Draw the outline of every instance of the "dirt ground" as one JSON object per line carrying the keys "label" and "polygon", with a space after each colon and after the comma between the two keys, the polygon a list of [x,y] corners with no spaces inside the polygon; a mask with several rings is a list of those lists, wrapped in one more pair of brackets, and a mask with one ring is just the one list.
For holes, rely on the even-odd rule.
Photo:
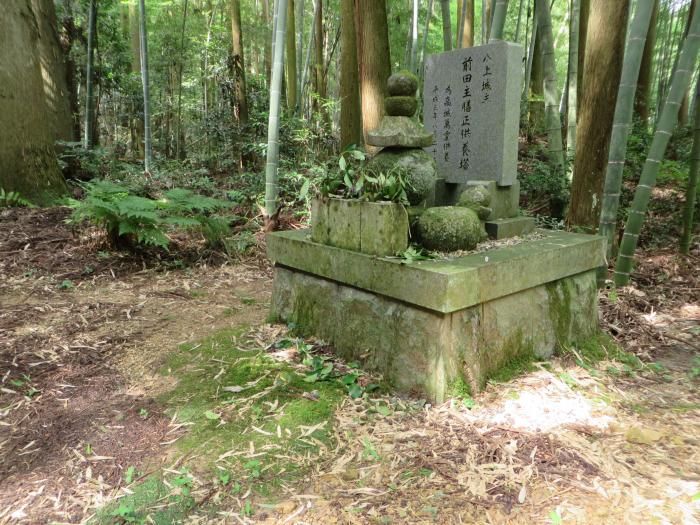
{"label": "dirt ground", "polygon": [[[467,523],[700,524],[700,287],[697,253],[681,260],[670,250],[641,259],[634,286],[613,293],[601,292],[602,327],[643,362],[621,358],[610,349],[610,357],[591,366],[576,349],[505,384],[492,384],[475,398],[454,399],[438,407],[384,393],[369,399],[343,401],[335,415],[336,443],[321,454],[317,464],[299,483],[287,485],[267,501],[244,494],[228,500],[205,480],[194,490],[196,503],[185,518],[188,523]],[[281,333],[265,324],[271,290],[270,270],[261,256],[233,262],[196,259],[197,250],[178,238],[167,256],[132,256],[110,252],[93,229],[72,229],[62,222],[68,213],[62,208],[0,211],[0,523],[83,523],[104,505],[130,492],[124,480],[127,468],[137,466],[141,477],[195,459],[178,457],[172,444],[189,430],[165,414],[157,395],[173,386],[158,370],[180,343],[195,342],[226,327],[251,327],[268,345]],[[212,514],[210,502],[222,501]]]}

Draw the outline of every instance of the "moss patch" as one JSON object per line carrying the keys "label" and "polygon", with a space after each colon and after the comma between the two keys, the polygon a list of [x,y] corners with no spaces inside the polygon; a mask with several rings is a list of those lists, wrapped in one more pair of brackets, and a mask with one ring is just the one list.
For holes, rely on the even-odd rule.
{"label": "moss patch", "polygon": [[[304,475],[321,450],[333,443],[333,412],[347,392],[337,381],[308,382],[291,365],[274,359],[247,338],[247,328],[239,327],[220,332],[198,343],[181,345],[169,358],[160,371],[162,375],[175,378],[178,382],[172,390],[161,395],[158,399],[175,422],[184,424],[187,431],[173,446],[182,455],[195,461],[183,462],[201,480],[221,479],[222,473],[237,493],[250,491],[264,500],[273,500],[282,484],[296,481]],[[141,522],[148,516],[156,523],[177,523],[195,502],[189,495],[186,470],[179,476],[166,471],[167,480],[153,476],[131,488],[135,493],[111,504],[96,514],[96,523],[113,523],[116,511],[126,520]],[[292,346],[293,342],[286,339],[283,346]]]}

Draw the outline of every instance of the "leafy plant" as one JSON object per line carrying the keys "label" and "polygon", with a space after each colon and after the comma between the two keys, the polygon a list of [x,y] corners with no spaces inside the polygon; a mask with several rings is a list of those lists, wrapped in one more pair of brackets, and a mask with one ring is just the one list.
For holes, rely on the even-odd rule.
{"label": "leafy plant", "polygon": [[22,197],[18,192],[14,191],[7,191],[6,192],[4,188],[0,188],[0,208],[23,207],[33,207],[32,203],[28,200]]}
{"label": "leafy plant", "polygon": [[99,180],[83,184],[87,195],[83,201],[71,201],[71,205],[74,209],[69,221],[74,223],[84,219],[105,228],[113,245],[119,247],[138,245],[151,245],[167,249],[169,240],[165,233],[166,227],[171,226],[184,228],[199,227],[209,235],[212,243],[223,230],[221,223],[209,217],[210,213],[230,206],[227,202],[193,193],[189,190],[177,188],[166,191],[160,199],[152,199],[132,194],[127,188],[105,180]]}

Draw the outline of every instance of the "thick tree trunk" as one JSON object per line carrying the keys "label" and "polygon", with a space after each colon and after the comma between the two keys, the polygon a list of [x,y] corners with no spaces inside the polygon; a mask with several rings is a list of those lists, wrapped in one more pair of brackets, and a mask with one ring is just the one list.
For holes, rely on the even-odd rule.
{"label": "thick tree trunk", "polygon": [[66,186],[57,162],[54,147],[55,140],[72,140],[72,129],[65,66],[58,37],[55,9],[52,0],[4,0],[0,20],[0,39],[4,42],[0,47],[0,187],[7,191],[17,191],[24,197],[40,204],[46,204],[66,191]]}
{"label": "thick tree trunk", "polygon": [[584,82],[577,132],[575,162],[568,219],[569,224],[595,229],[598,224],[615,106],[622,67],[629,6],[628,0],[591,0],[591,8],[587,34]]}
{"label": "thick tree trunk", "polygon": [[637,84],[637,90],[634,107],[634,115],[647,127],[649,118],[649,107],[652,82],[653,59],[655,52],[656,36],[657,32],[656,29],[658,17],[659,4],[659,0],[651,0],[654,2],[652,14],[647,34]]}
{"label": "thick tree trunk", "polygon": [[246,83],[244,53],[241,21],[240,0],[231,0],[232,48],[233,52],[232,57],[235,76],[235,82],[234,93],[237,111],[237,116],[238,122],[242,125],[246,125],[248,121],[247,89]]}
{"label": "thick tree trunk", "polygon": [[[386,0],[356,0],[356,24],[358,64],[362,112],[363,128],[363,135],[366,143],[367,133],[375,129],[384,115],[384,99],[387,94],[387,80],[391,73],[386,4]],[[368,148],[372,153],[375,148]]]}
{"label": "thick tree trunk", "polygon": [[362,123],[359,90],[359,83],[357,53],[357,44],[355,28],[355,4],[357,0],[341,0],[341,61],[340,84],[341,113],[340,118],[340,145],[343,150],[353,144],[360,146],[362,142]]}

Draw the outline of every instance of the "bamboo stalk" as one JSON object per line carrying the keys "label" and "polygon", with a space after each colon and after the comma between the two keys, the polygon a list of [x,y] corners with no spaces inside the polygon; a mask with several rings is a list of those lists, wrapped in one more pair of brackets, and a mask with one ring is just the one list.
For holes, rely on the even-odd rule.
{"label": "bamboo stalk", "polygon": [[678,117],[678,110],[691,77],[700,44],[700,9],[694,13],[686,38],[683,43],[677,67],[673,75],[669,92],[663,107],[652,142],[634,197],[629,213],[615,268],[614,279],[616,285],[621,286],[628,284],[633,264],[634,255],[652,191],[654,187],[661,162]]}
{"label": "bamboo stalk", "polygon": [[273,67],[270,94],[270,103],[268,127],[268,138],[266,168],[265,201],[265,212],[266,220],[270,221],[277,211],[278,186],[279,134],[281,95],[285,42],[285,35],[287,16],[287,0],[277,1],[277,18],[275,44],[275,52],[273,60]]}

